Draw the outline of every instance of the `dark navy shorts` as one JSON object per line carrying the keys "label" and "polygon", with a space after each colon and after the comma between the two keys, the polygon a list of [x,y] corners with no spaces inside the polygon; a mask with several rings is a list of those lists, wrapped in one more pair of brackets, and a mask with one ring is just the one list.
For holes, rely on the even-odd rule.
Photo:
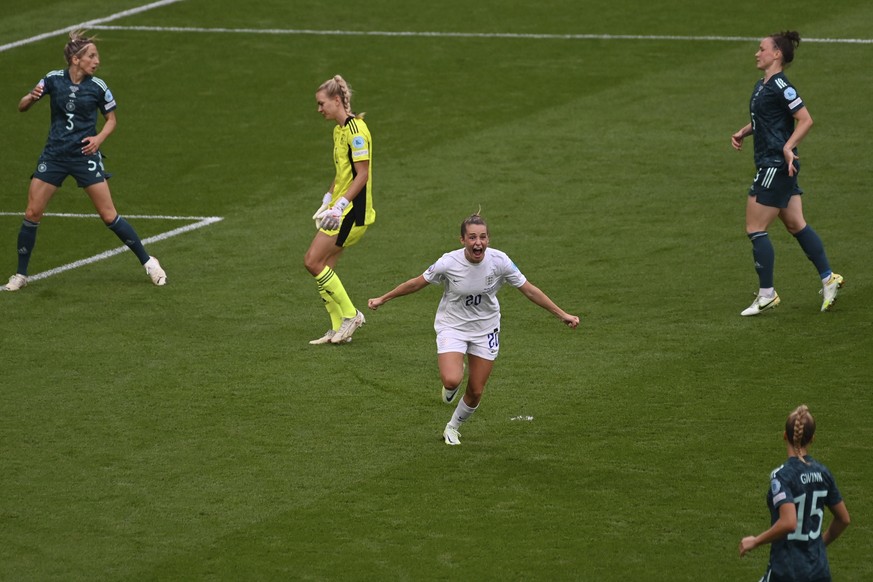
{"label": "dark navy shorts", "polygon": [[763,167],[759,168],[749,192],[749,196],[754,196],[759,204],[772,207],[786,208],[792,196],[803,194],[803,190],[799,187],[797,180],[797,173],[793,176],[788,175],[787,163],[777,167]]}
{"label": "dark navy shorts", "polygon": [[79,187],[84,188],[102,182],[112,176],[105,171],[101,153],[97,152],[96,154],[71,160],[57,160],[40,157],[36,170],[31,176],[59,188],[67,176],[72,176],[76,181]]}

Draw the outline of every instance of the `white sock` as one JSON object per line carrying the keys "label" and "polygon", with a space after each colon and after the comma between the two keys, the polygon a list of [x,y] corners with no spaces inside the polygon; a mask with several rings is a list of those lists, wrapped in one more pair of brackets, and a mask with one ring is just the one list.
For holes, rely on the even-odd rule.
{"label": "white sock", "polygon": [[476,411],[477,407],[469,407],[462,398],[459,402],[455,410],[448,425],[457,430],[461,423],[469,419],[470,416]]}
{"label": "white sock", "polygon": [[760,288],[759,291],[758,295],[764,297],[768,298],[772,298],[775,294],[775,290],[772,286],[771,288]]}

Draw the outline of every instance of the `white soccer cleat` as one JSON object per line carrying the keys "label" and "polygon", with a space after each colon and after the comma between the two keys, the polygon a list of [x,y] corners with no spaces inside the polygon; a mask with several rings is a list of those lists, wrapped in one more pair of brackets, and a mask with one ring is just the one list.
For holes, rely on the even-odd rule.
{"label": "white soccer cleat", "polygon": [[450,390],[443,386],[442,389],[442,401],[447,404],[452,404],[459,390],[459,387],[454,389],[455,390]]}
{"label": "white soccer cleat", "polygon": [[316,339],[309,341],[309,345],[319,345],[323,344],[330,343],[331,338],[334,336],[335,332],[333,329],[329,329],[324,335]]}
{"label": "white soccer cleat", "polygon": [[460,445],[460,434],[457,429],[454,428],[447,424],[444,430],[443,434],[444,440],[447,445]]}
{"label": "white soccer cleat", "polygon": [[16,273],[10,277],[8,282],[0,288],[5,291],[16,291],[21,289],[27,285],[27,276]]}
{"label": "white soccer cleat", "polygon": [[339,330],[338,329],[330,340],[331,343],[335,344],[344,343],[351,339],[353,333],[366,322],[363,313],[358,310],[355,316],[350,318],[344,318]]}
{"label": "white soccer cleat", "polygon": [[147,273],[155,286],[163,286],[167,283],[167,278],[166,274],[155,257],[150,257],[148,261],[143,265]]}
{"label": "white soccer cleat", "polygon": [[[324,335],[316,339],[309,341],[309,345],[318,345],[331,343],[331,339],[336,333],[336,331],[330,328]],[[341,343],[350,343],[352,340],[351,336]]]}
{"label": "white soccer cleat", "polygon": [[829,311],[833,305],[837,297],[838,290],[844,285],[844,279],[840,274],[832,273],[828,281],[823,284],[823,289],[819,292],[823,295],[823,300],[821,308],[821,312]]}
{"label": "white soccer cleat", "polygon": [[759,295],[748,308],[741,312],[741,316],[755,316],[766,310],[774,308],[780,304],[780,297],[774,292],[773,297],[766,297]]}

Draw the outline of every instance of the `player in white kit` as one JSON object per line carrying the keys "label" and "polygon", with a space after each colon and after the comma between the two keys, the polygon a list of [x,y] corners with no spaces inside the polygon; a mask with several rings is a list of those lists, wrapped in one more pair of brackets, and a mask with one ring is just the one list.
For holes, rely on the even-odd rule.
{"label": "player in white kit", "polygon": [[554,314],[572,329],[579,324],[579,318],[562,310],[541,290],[529,282],[504,252],[488,248],[489,238],[487,226],[481,216],[474,214],[462,222],[461,229],[462,248],[445,254],[422,274],[399,285],[390,292],[368,301],[369,308],[375,310],[389,300],[421,290],[431,284],[441,284],[444,290],[436,315],[434,326],[437,336],[438,364],[443,385],[442,396],[444,403],[453,403],[464,375],[464,355],[469,367],[467,387],[443,433],[446,444],[460,445],[458,427],[474,413],[480,401],[499,350],[500,310],[496,294],[504,283],[517,288],[531,301]]}

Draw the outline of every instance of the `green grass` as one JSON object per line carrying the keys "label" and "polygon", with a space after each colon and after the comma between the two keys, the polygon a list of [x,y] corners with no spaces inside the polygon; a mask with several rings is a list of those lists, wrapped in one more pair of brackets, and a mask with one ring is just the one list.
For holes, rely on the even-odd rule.
{"label": "green grass", "polygon": [[[35,282],[21,293],[0,295],[0,579],[441,579],[754,580],[767,566],[766,547],[740,561],[735,550],[741,537],[767,528],[766,476],[784,457],[780,428],[789,409],[808,402],[820,425],[813,453],[833,470],[855,522],[828,553],[836,580],[871,579],[871,402],[873,294],[866,175],[873,124],[865,108],[873,83],[865,68],[872,45],[804,43],[790,72],[817,123],[802,147],[806,212],[847,285],[833,314],[819,314],[816,274],[791,237],[774,224],[780,308],[763,318],[739,318],[757,285],[743,228],[744,193],[754,173],[751,151],[733,152],[728,136],[746,121],[756,42],[356,36],[349,37],[101,30],[102,73],[119,101],[119,128],[105,145],[115,201],[122,214],[224,216],[223,222],[149,246],[169,271],[170,285],[152,288],[130,253]],[[582,315],[582,326],[572,332],[510,288],[503,292],[503,347],[480,409],[463,431],[463,446],[447,447],[437,438],[452,409],[440,404],[432,321],[440,292],[431,288],[373,311],[352,344],[333,349],[308,346],[328,321],[301,259],[313,234],[310,216],[331,178],[330,127],[315,112],[314,90],[334,72],[348,77],[374,134],[377,223],[336,269],[358,305],[421,271],[456,243],[459,221],[480,206],[491,225],[493,246],[509,253],[526,275],[568,311]],[[789,25],[808,37],[868,37],[873,7],[857,0],[834,4],[824,16],[818,2],[796,1],[789,15],[748,2],[707,6],[680,0],[659,4],[552,1],[511,7],[494,1],[411,6],[392,0],[370,3],[347,25],[321,3],[266,1],[256,4],[188,0],[111,23],[146,26],[511,33],[761,36]],[[0,149],[0,212],[23,210],[28,176],[45,139],[49,114],[43,103],[21,116],[16,102],[46,71],[63,66],[61,36],[1,52],[0,119],[7,139]],[[97,221],[47,218],[30,269],[38,273],[118,245]],[[76,0],[38,11],[17,6],[0,22],[0,45],[133,7],[134,2],[113,2],[109,9]],[[0,217],[0,268],[13,273],[18,217]],[[49,206],[52,212],[93,212],[87,198],[69,181]],[[177,227],[178,222],[130,220],[144,237]]]}

